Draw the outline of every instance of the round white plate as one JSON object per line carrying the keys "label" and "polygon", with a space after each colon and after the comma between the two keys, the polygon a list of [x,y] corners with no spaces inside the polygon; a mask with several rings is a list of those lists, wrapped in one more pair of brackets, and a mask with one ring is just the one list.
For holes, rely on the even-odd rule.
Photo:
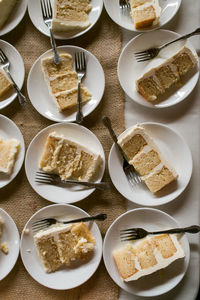
{"label": "round white plate", "polygon": [[174,32],[169,31],[165,30],[158,30],[153,32],[142,34],[131,40],[124,48],[120,56],[118,64],[118,75],[120,83],[123,89],[128,96],[135,102],[144,106],[152,108],[163,108],[171,106],[176,104],[180,102],[186,98],[192,91],[196,85],[199,77],[199,62],[197,67],[187,76],[185,76],[181,86],[171,89],[171,92],[167,92],[164,97],[163,101],[158,104],[154,105],[147,101],[137,92],[135,83],[137,79],[141,77],[146,72],[162,63],[169,58],[179,51],[185,44],[190,48],[198,60],[197,54],[191,43],[187,41],[181,41],[173,44],[162,50],[157,57],[151,60],[144,62],[137,62],[135,58],[134,53],[135,52],[147,49],[147,48],[156,47],[175,39],[181,35]]}
{"label": "round white plate", "polygon": [[[109,156],[109,160],[108,163],[110,176],[114,185],[119,192],[125,197],[131,201],[137,204],[145,206],[155,206],[162,205],[171,201],[178,197],[184,190],[188,184],[190,180],[192,172],[192,158],[191,153],[189,148],[181,136],[176,132],[167,126],[159,123],[153,123],[142,123],[145,129],[146,129],[150,132],[151,136],[159,148],[163,155],[175,169],[179,175],[178,179],[164,188],[159,192],[155,194],[151,193],[144,183],[138,185],[134,188],[129,184],[122,167],[122,160],[120,155],[117,150],[115,145],[112,146]],[[129,128],[123,132],[120,136],[121,137],[127,133],[131,128]]]}
{"label": "round white plate", "polygon": [[[34,214],[26,224],[22,233],[20,251],[22,260],[26,269],[31,276],[37,281],[41,284],[45,286],[53,289],[62,290],[66,290],[74,288],[82,284],[88,280],[94,273],[97,269],[101,260],[102,254],[102,239],[100,231],[96,223],[94,222],[87,223],[90,229],[92,234],[96,238],[96,243],[93,255],[86,261],[82,263],[75,267],[69,267],[63,268],[55,272],[51,273],[46,273],[41,262],[34,244],[33,236],[31,228],[34,221],[48,217],[60,217],[61,220],[67,220],[82,217],[89,216],[86,212],[79,208],[74,206],[62,204],[58,204],[54,205],[51,205],[43,208]],[[25,228],[29,230],[29,234],[25,234],[24,232]]]}
{"label": "round white plate", "polygon": [[128,10],[127,12],[122,14],[122,12],[119,6],[119,1],[113,0],[104,0],[104,4],[107,12],[111,19],[120,26],[128,30],[133,31],[139,32],[150,31],[157,29],[167,24],[176,14],[177,13],[180,6],[182,0],[159,0],[160,6],[162,10],[159,24],[152,26],[148,27],[147,29],[143,29],[139,30],[135,29],[134,23],[131,18]]}
{"label": "round white plate", "polygon": [[[52,120],[56,122],[71,122],[76,120],[76,107],[70,110],[66,110],[65,112],[59,112],[59,111],[55,102],[52,98],[49,92],[47,84],[44,79],[41,67],[41,59],[45,57],[50,55],[52,51],[50,50],[39,57],[34,64],[31,69],[28,77],[27,86],[29,97],[32,104],[37,111],[42,115],[48,119]],[[74,46],[62,46],[58,48],[60,53],[70,53],[74,57],[75,52],[83,51],[86,55],[87,71],[86,75],[82,82],[88,89],[91,93],[92,97],[90,101],[83,105],[82,109],[84,117],[88,115],[97,107],[103,96],[105,85],[105,78],[103,69],[101,65],[95,56],[86,50],[82,48]]]}
{"label": "round white plate", "polygon": [[[89,16],[89,20],[91,24],[89,27],[84,30],[77,33],[72,32],[60,34],[54,34],[54,37],[57,39],[65,40],[74,38],[78,37],[87,32],[95,25],[99,18],[101,14],[103,6],[103,0],[91,0],[92,9],[91,10],[88,16]],[[41,32],[47,36],[49,36],[49,31],[47,27],[44,23],[42,16],[41,8],[40,4],[40,0],[36,0],[32,1],[28,1],[28,10],[30,18],[35,27]]]}
{"label": "round white plate", "polygon": [[36,173],[39,169],[39,163],[44,150],[45,143],[47,138],[50,133],[54,131],[58,134],[62,134],[69,139],[78,143],[88,148],[95,153],[100,155],[103,161],[102,166],[97,176],[98,176],[96,180],[97,182],[101,181],[104,173],[105,167],[105,160],[104,151],[102,146],[100,142],[97,138],[91,131],[84,127],[76,124],[67,123],[69,124],[55,124],[48,127],[38,133],[34,138],[30,144],[27,151],[25,161],[25,169],[28,180],[32,187],[39,195],[48,200],[55,203],[74,203],[87,197],[95,190],[86,187],[80,186],[76,186],[68,185],[65,187],[56,186],[52,185],[40,184],[35,183],[35,177]]}
{"label": "round white plate", "polygon": [[0,30],[0,36],[2,36],[6,34],[15,28],[21,21],[25,14],[27,6],[28,0],[19,0],[21,1],[17,1],[17,2],[7,21],[6,22]]}
{"label": "round white plate", "polygon": [[0,136],[4,139],[9,139],[14,138],[20,141],[20,149],[18,154],[17,155],[13,170],[10,176],[2,173],[0,173],[0,188],[4,187],[5,186],[11,182],[16,176],[20,170],[22,166],[24,160],[25,150],[25,146],[23,136],[21,132],[14,122],[12,121],[8,118],[3,115],[0,115]]}
{"label": "round white plate", "polygon": [[[25,74],[25,69],[23,60],[19,52],[12,45],[5,41],[1,40],[0,41],[0,47],[4,52],[7,56],[10,62],[10,67],[9,69],[12,76],[19,88],[21,89],[23,85]],[[17,94],[15,90],[14,89],[10,89],[6,94],[1,97],[0,98],[0,110],[4,108],[10,104],[16,98]]]}
{"label": "round white plate", "polygon": [[4,223],[3,228],[3,233],[1,238],[0,239],[0,243],[6,242],[9,252],[7,255],[3,253],[0,250],[0,262],[1,266],[0,271],[0,281],[8,275],[13,268],[17,260],[19,253],[19,235],[18,230],[15,223],[9,214],[1,208],[0,209],[0,215],[2,218]]}
{"label": "round white plate", "polygon": [[189,263],[190,255],[190,250],[188,240],[185,234],[179,238],[185,254],[185,259],[179,259],[166,268],[162,270],[162,277],[160,272],[156,272],[132,282],[124,282],[121,278],[114,261],[112,254],[114,250],[121,247],[124,243],[120,243],[120,230],[135,227],[143,228],[149,231],[155,231],[168,229],[178,227],[180,227],[176,220],[167,214],[159,210],[147,208],[139,208],[127,212],[118,217],[111,225],[106,234],[103,247],[103,256],[105,265],[110,276],[119,287],[132,294],[145,297],[154,297],[166,293],[176,286],[181,280],[186,272]]}

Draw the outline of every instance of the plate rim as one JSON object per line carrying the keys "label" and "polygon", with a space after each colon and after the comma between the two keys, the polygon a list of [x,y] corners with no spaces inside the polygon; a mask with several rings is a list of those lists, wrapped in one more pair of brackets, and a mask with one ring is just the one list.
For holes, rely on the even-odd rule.
{"label": "plate rim", "polygon": [[[62,120],[55,117],[48,116],[37,109],[36,108],[34,104],[34,101],[32,101],[32,96],[31,98],[30,94],[31,76],[34,69],[37,63],[44,57],[49,53],[49,54],[52,53],[52,49],[50,49],[46,51],[37,58],[31,67],[27,78],[27,91],[29,99],[32,105],[37,112],[45,118],[50,120],[54,122],[61,123],[67,123],[74,122],[76,119],[76,117],[72,118],[70,116],[65,118],[71,118],[68,120]],[[94,59],[98,65],[101,70],[102,76],[103,76],[102,91],[101,96],[94,106],[94,108],[89,112],[84,115],[84,119],[85,118],[93,112],[98,106],[102,100],[103,97],[105,92],[105,75],[104,70],[101,64],[97,58],[96,56],[86,49],[83,48],[75,45],[61,45],[63,46],[58,46],[57,49],[64,50],[69,48],[70,49],[77,49],[77,51],[81,51],[86,52],[88,56],[92,56],[92,59]]]}
{"label": "plate rim", "polygon": [[29,153],[33,143],[38,137],[50,128],[62,126],[82,127],[85,128],[82,130],[84,130],[90,134],[98,141],[102,151],[103,155],[102,160],[103,160],[102,169],[102,176],[99,182],[102,180],[105,172],[106,161],[104,149],[100,141],[96,135],[90,130],[86,127],[85,126],[74,123],[54,123],[56,124],[52,124],[44,128],[35,135],[29,144],[29,145],[26,152],[25,161],[24,166],[25,164],[25,171],[26,177],[32,189],[41,197],[54,204],[60,204],[73,205],[78,202],[83,200],[90,196],[96,189],[97,188],[91,188],[89,194],[78,200],[76,200],[73,202],[69,202],[65,203],[61,202],[55,202],[46,198],[36,191],[32,184],[33,183],[29,181],[27,167],[27,157]]}
{"label": "plate rim", "polygon": [[[120,54],[117,65],[117,73],[119,82],[122,89],[126,96],[132,101],[138,105],[140,105],[148,109],[157,110],[161,110],[166,109],[179,104],[186,100],[195,88],[199,80],[200,73],[199,66],[200,64],[198,59],[197,65],[198,69],[196,73],[194,74],[197,77],[193,87],[192,88],[189,92],[186,92],[184,97],[180,100],[179,101],[172,104],[165,105],[159,106],[160,103],[156,105],[154,105],[144,99],[144,102],[142,101],[135,100],[133,96],[131,96],[129,92],[128,94],[127,92],[123,85],[122,80],[121,81],[122,76],[120,75],[121,71],[120,71],[122,63],[121,62],[124,56],[124,53],[130,45],[130,44],[134,42],[143,35],[145,34],[149,34],[147,31],[146,33],[142,33],[134,37],[130,40],[128,42],[123,48]],[[170,30],[164,29],[159,29],[153,32],[154,33],[163,31],[165,33],[172,34],[177,37],[181,36],[182,35],[178,33]],[[195,53],[196,57],[198,57],[197,51],[196,50],[193,45],[187,40],[185,41],[189,44],[189,46]],[[163,103],[162,101],[161,104]]]}
{"label": "plate rim", "polygon": [[131,29],[121,25],[121,24],[115,21],[108,12],[107,10],[107,6],[106,5],[108,4],[104,4],[109,0],[103,0],[105,9],[106,9],[107,14],[108,14],[112,21],[123,29],[129,30],[127,31],[130,32],[135,32],[137,34],[150,32],[158,30],[163,27],[167,25],[169,22],[173,20],[173,19],[177,14],[179,10],[182,3],[182,0],[176,0],[179,1],[178,4],[177,8],[171,18],[170,17],[168,21],[167,21],[161,25],[155,26],[153,29],[152,27],[149,29],[139,29],[141,30],[135,29],[135,26],[133,26],[133,29]]}
{"label": "plate rim", "polygon": [[[133,212],[140,211],[144,211],[142,210],[149,211],[153,211],[164,215],[170,219],[177,224],[177,227],[181,227],[181,224],[173,217],[167,213],[159,209],[150,207],[138,207],[140,208],[135,208],[127,211],[116,218],[112,224],[111,224],[107,230],[104,238],[103,247],[103,260],[107,271],[109,275],[112,279],[118,286],[119,287],[124,290],[123,288],[118,285],[118,284],[113,278],[108,270],[105,260],[106,260],[105,257],[105,245],[106,241],[108,238],[109,233],[111,229],[120,219],[128,214],[135,213]],[[139,297],[147,297],[147,298],[151,297],[155,297],[161,295],[163,295],[168,292],[175,288],[181,281],[184,277],[187,271],[190,261],[191,254],[189,241],[186,234],[184,237],[187,245],[188,255],[188,261],[186,267],[186,269],[184,273],[180,279],[174,287],[167,291],[161,294],[149,295],[138,295],[134,293],[130,293],[134,295],[135,295]],[[187,258],[186,255],[185,258]]]}
{"label": "plate rim", "polygon": [[[22,262],[28,274],[37,282],[42,285],[52,289],[55,290],[68,290],[72,288],[53,288],[47,285],[42,284],[41,282],[33,277],[27,269],[26,264],[25,264],[22,252],[23,252],[22,247],[22,242],[24,235],[24,230],[32,219],[40,212],[44,210],[49,209],[49,207],[62,206],[68,207],[69,206],[74,208],[81,213],[82,213],[87,216],[89,216],[91,215],[84,210],[83,209],[71,204],[67,204],[61,203],[60,204],[56,203],[57,204],[46,205],[48,206],[43,207],[34,213],[28,220],[24,226],[22,232],[21,232],[19,249],[21,260],[22,258]],[[76,287],[78,287],[86,282],[94,275],[98,268],[101,262],[103,254],[103,241],[101,232],[96,222],[94,221],[93,223],[96,227],[99,234],[101,246],[101,254],[98,262],[96,266],[95,270],[86,280]]]}
{"label": "plate rim", "polygon": [[[78,38],[83,35],[87,33],[88,31],[94,27],[100,18],[102,13],[103,7],[103,0],[97,0],[100,1],[100,12],[98,17],[94,23],[93,23],[84,30],[80,32],[75,35],[68,37],[62,36],[64,37],[59,36],[59,37],[55,35],[56,36],[54,36],[56,40],[69,40]],[[50,35],[46,33],[42,30],[36,26],[35,22],[33,22],[32,15],[30,7],[30,1],[28,1],[28,11],[29,17],[32,23],[38,31],[42,33],[44,35],[50,37]],[[183,0],[179,0],[181,1]]]}
{"label": "plate rim", "polygon": [[[108,160],[108,168],[110,177],[113,184],[119,193],[128,200],[133,203],[144,207],[151,208],[161,206],[169,203],[177,199],[185,190],[189,184],[190,181],[192,176],[193,168],[193,160],[191,151],[187,143],[183,137],[180,133],[173,129],[169,126],[168,125],[157,122],[142,122],[137,124],[143,125],[152,125],[156,126],[163,127],[166,129],[171,131],[172,133],[177,135],[184,145],[189,155],[188,157],[190,161],[190,169],[188,173],[189,174],[187,182],[185,185],[173,199],[173,197],[169,200],[163,203],[147,205],[145,204],[141,204],[141,202],[136,202],[129,198],[127,198],[127,195],[122,194],[119,190],[116,185],[113,181],[110,170],[111,168],[111,161],[110,163],[112,153],[114,150],[114,142],[112,145],[109,153]],[[135,126],[136,124],[134,125],[133,125],[124,130],[118,137],[118,138],[122,136],[122,134],[123,134]]]}
{"label": "plate rim", "polygon": [[10,124],[12,124],[13,128],[14,126],[17,132],[18,132],[21,137],[22,141],[22,146],[20,143],[20,148],[19,152],[22,151],[22,158],[20,163],[19,168],[13,178],[8,180],[9,181],[2,186],[0,186],[0,190],[12,182],[16,177],[20,171],[24,162],[25,154],[26,150],[25,145],[24,138],[22,133],[18,126],[13,122],[15,121],[13,121],[4,115],[2,114],[0,114],[0,120],[1,118],[5,120],[5,122],[10,122]]}
{"label": "plate rim", "polygon": [[19,256],[20,248],[20,237],[18,229],[16,224],[12,217],[2,208],[0,206],[0,212],[3,211],[3,212],[10,221],[11,222],[13,227],[15,228],[16,238],[18,241],[17,245],[16,256],[14,260],[13,265],[12,264],[9,270],[8,268],[8,271],[0,280],[1,281],[10,273],[16,264]]}

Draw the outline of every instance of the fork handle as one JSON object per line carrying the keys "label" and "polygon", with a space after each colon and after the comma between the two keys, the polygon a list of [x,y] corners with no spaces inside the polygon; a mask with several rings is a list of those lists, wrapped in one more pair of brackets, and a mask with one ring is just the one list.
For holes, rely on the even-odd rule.
{"label": "fork handle", "polygon": [[51,27],[49,27],[50,35],[50,40],[52,48],[54,55],[54,63],[57,65],[61,64],[60,63],[60,58],[57,51],[55,39],[52,31]]}
{"label": "fork handle", "polygon": [[149,232],[149,234],[160,234],[167,233],[172,234],[181,233],[185,233],[185,232],[194,234],[200,232],[200,226],[196,225],[192,225],[194,226],[191,226],[183,228],[178,228],[166,230],[163,231]]}
{"label": "fork handle", "polygon": [[98,214],[94,216],[89,217],[85,217],[81,218],[68,221],[64,221],[61,223],[66,224],[73,223],[82,222],[86,222],[94,220],[104,221],[107,217],[107,215],[102,213],[100,214]]}
{"label": "fork handle", "polygon": [[9,77],[12,82],[13,88],[16,90],[18,97],[19,102],[21,106],[25,106],[27,103],[26,97],[24,96],[15,82],[10,73],[8,69],[7,72],[7,73]]}
{"label": "fork handle", "polygon": [[78,124],[82,123],[83,119],[82,108],[82,104],[81,89],[81,81],[82,80],[78,79],[78,91],[77,106],[77,110],[76,119],[77,123],[80,123]]}
{"label": "fork handle", "polygon": [[175,42],[186,39],[192,36],[200,34],[200,28],[197,28],[196,30],[190,33],[184,35],[174,40],[169,42],[169,43],[164,44],[163,46],[159,47],[159,50],[161,50],[166,47]]}
{"label": "fork handle", "polygon": [[117,137],[112,127],[110,118],[106,116],[103,116],[102,119],[103,123],[107,128],[109,131],[110,135],[115,143],[123,158],[127,161],[126,156],[122,148],[119,146]]}
{"label": "fork handle", "polygon": [[63,180],[61,181],[62,183],[77,184],[89,187],[96,188],[102,190],[109,189],[110,187],[109,183],[107,182],[87,182],[83,181],[67,180]]}

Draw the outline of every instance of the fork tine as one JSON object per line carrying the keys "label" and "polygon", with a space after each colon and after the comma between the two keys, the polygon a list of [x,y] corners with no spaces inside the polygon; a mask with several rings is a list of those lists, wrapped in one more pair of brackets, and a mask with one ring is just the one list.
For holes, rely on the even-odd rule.
{"label": "fork tine", "polygon": [[135,55],[136,59],[138,58],[142,58],[145,57],[150,56],[150,54],[146,52],[146,53],[139,54]]}
{"label": "fork tine", "polygon": [[0,49],[0,53],[3,59],[5,60],[7,58],[5,54],[2,49]]}
{"label": "fork tine", "polygon": [[134,52],[134,55],[137,55],[144,54],[148,52],[147,50],[143,50],[143,51]]}
{"label": "fork tine", "polygon": [[36,177],[47,178],[51,179],[54,178],[50,175],[52,174],[46,174],[48,173],[44,174],[40,173],[36,173]]}
{"label": "fork tine", "polygon": [[50,19],[52,16],[52,6],[50,0],[48,0],[48,4],[49,14]]}
{"label": "fork tine", "polygon": [[83,51],[82,53],[82,68],[85,69],[86,67],[85,53]]}
{"label": "fork tine", "polygon": [[141,59],[137,59],[137,62],[144,62],[150,60],[151,58],[149,55],[148,57]]}
{"label": "fork tine", "polygon": [[52,184],[52,182],[47,180],[41,179],[36,179],[35,181],[36,183],[47,184]]}
{"label": "fork tine", "polygon": [[40,0],[42,1],[39,3],[41,3],[41,7],[43,18],[43,19],[47,17],[46,13],[46,9],[45,5],[44,0]]}

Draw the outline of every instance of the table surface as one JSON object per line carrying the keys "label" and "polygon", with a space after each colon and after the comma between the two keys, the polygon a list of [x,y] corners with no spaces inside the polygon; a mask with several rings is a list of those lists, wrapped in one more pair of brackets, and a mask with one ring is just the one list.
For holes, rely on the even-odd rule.
{"label": "table surface", "polygon": [[[152,110],[136,104],[126,96],[125,111],[125,122],[127,128],[136,123],[152,121],[167,124],[182,135],[191,149],[193,160],[193,173],[189,185],[183,194],[177,199],[171,203],[157,207],[175,218],[178,222],[184,226],[200,223],[200,217],[199,213],[200,209],[199,198],[200,191],[199,184],[200,172],[199,170],[200,156],[200,105],[199,99],[200,85],[199,81],[197,86],[186,101],[171,108],[166,108],[162,110]],[[165,300],[170,299],[183,300],[181,299],[194,300],[198,292],[199,284],[199,235],[188,235],[191,252],[190,264],[185,276],[178,286],[164,295],[158,297],[148,298],[149,299]],[[171,22],[163,28],[183,34],[190,32],[199,27],[200,13],[200,1],[196,0],[183,0],[179,12]],[[121,290],[119,300],[135,300],[144,299],[144,297],[140,297],[129,294]],[[123,47],[131,39],[135,36],[135,34],[122,29],[123,43]],[[200,56],[200,36],[190,38],[190,40]],[[130,202],[127,202],[127,208],[132,209],[138,207]]]}

